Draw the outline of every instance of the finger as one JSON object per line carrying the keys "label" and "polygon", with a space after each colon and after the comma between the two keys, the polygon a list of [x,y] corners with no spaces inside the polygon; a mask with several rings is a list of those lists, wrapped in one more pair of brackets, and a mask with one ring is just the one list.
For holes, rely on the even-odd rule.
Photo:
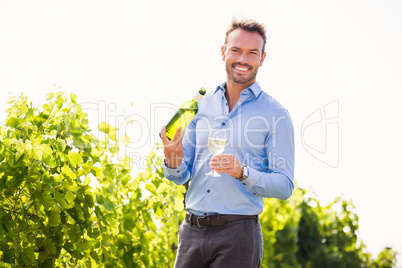
{"label": "finger", "polygon": [[213,170],[219,173],[226,173],[230,174],[232,171],[232,169],[217,168],[210,168]]}
{"label": "finger", "polygon": [[169,144],[170,141],[168,139],[166,135],[166,126],[163,126],[160,133],[161,133],[161,138],[164,146],[167,146],[165,145]]}
{"label": "finger", "polygon": [[223,159],[230,159],[234,158],[234,155],[230,154],[218,154],[220,155],[216,155],[211,158],[211,160],[215,161],[219,161]]}
{"label": "finger", "polygon": [[209,162],[210,167],[216,169],[214,168],[225,169],[232,169],[234,166],[235,165],[231,158],[224,158],[223,159],[217,160],[213,160]]}
{"label": "finger", "polygon": [[182,127],[179,127],[176,131],[172,140],[172,142],[176,144],[180,142],[181,142],[182,138],[181,136],[180,138]]}
{"label": "finger", "polygon": [[216,155],[214,156],[210,159],[210,163],[216,164],[218,163],[228,165],[226,164],[230,164],[236,162],[236,158],[233,155],[229,154],[222,154],[220,155]]}
{"label": "finger", "polygon": [[179,138],[179,142],[183,142],[182,141],[184,137],[185,129],[183,129],[180,134]]}

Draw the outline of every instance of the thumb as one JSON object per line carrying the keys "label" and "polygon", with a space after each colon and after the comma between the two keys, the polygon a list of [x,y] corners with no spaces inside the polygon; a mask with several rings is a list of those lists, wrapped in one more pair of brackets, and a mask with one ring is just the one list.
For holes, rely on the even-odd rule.
{"label": "thumb", "polygon": [[180,127],[176,130],[176,131],[172,140],[172,141],[175,145],[179,143],[181,143],[182,139],[183,139],[184,131],[182,133],[182,129],[184,128]]}
{"label": "thumb", "polygon": [[166,126],[163,126],[160,133],[161,133],[161,137],[163,145],[165,146],[169,144],[170,142],[166,135]]}

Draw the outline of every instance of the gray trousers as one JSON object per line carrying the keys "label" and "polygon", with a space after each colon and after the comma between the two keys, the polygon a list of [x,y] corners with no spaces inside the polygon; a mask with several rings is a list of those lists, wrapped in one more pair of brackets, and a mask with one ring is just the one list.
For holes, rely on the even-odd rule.
{"label": "gray trousers", "polygon": [[178,236],[179,242],[175,264],[174,268],[226,268],[257,268],[261,266],[263,248],[262,241],[262,236],[260,223],[254,219],[246,219],[229,222],[222,226],[212,227],[199,227],[184,220],[179,227]]}

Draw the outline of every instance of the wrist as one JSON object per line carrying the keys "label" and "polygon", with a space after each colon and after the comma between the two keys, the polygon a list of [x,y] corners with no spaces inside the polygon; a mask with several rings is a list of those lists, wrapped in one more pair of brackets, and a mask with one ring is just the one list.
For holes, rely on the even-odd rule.
{"label": "wrist", "polygon": [[243,165],[241,169],[241,175],[238,177],[234,177],[237,179],[235,180],[242,181],[248,178],[249,174],[249,171],[248,166],[244,165]]}
{"label": "wrist", "polygon": [[240,179],[242,179],[243,175],[243,165],[240,170],[240,175],[235,178],[239,180]]}
{"label": "wrist", "polygon": [[[175,169],[179,167],[181,162],[179,163],[172,163],[171,160],[170,162],[168,158],[165,158],[165,164],[168,168],[173,169]],[[174,161],[172,162],[176,162],[178,161]]]}

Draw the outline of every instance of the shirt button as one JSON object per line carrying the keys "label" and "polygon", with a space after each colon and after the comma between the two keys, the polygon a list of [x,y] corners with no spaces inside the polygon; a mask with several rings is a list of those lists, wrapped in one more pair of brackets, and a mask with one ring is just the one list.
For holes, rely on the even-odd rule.
{"label": "shirt button", "polygon": [[222,126],[225,126],[225,122],[224,123],[223,121]]}
{"label": "shirt button", "polygon": [[210,190],[207,190],[208,193],[210,193]]}

